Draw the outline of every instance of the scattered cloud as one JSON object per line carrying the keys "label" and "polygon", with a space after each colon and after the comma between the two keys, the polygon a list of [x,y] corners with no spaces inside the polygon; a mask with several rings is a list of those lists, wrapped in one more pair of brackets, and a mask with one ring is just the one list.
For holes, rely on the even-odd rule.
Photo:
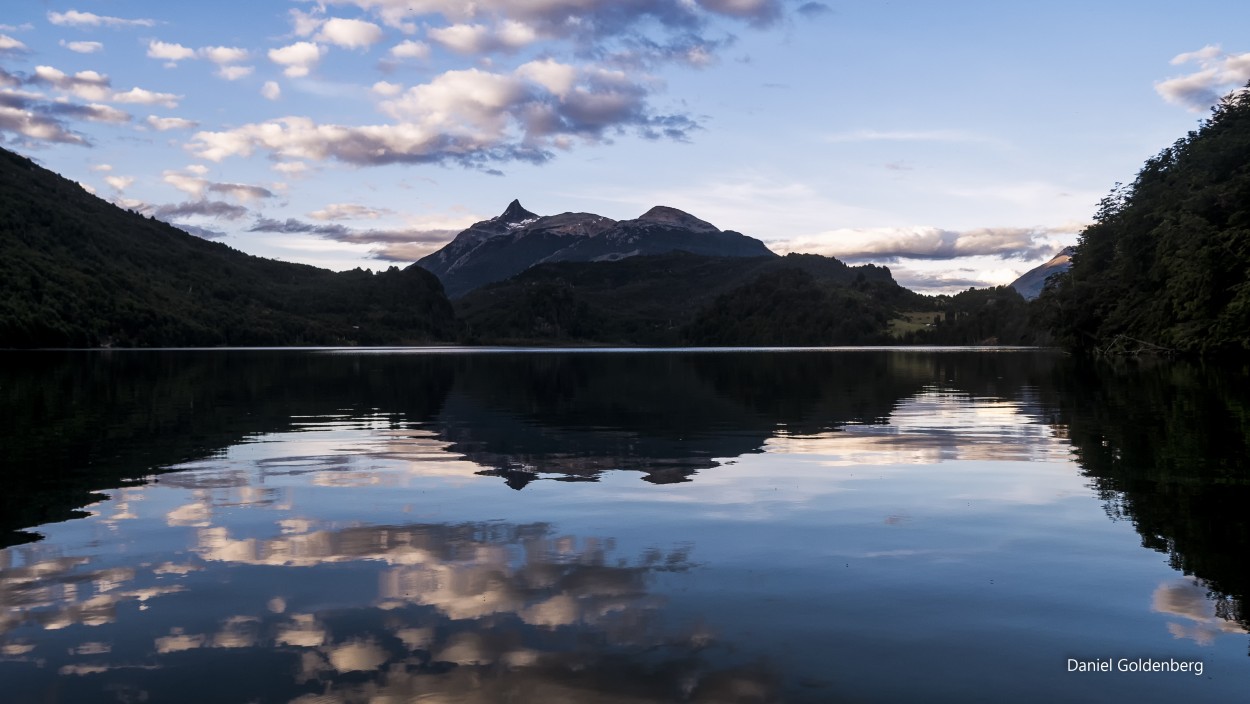
{"label": "scattered cloud", "polygon": [[441,28],[432,29],[427,32],[430,39],[447,49],[460,54],[486,54],[498,52],[514,52],[531,44],[538,40],[539,35],[533,28],[523,23],[507,19],[494,29],[480,24],[456,24]]}
{"label": "scattered cloud", "polygon": [[1250,80],[1250,52],[1239,54],[1229,54],[1216,45],[1209,45],[1198,50],[1177,55],[1170,62],[1174,65],[1197,64],[1199,70],[1189,74],[1160,81],[1155,84],[1155,91],[1167,101],[1195,112],[1204,112],[1219,102],[1223,97],[1236,90],[1242,89]]}
{"label": "scattered cloud", "polygon": [[280,162],[272,165],[272,169],[287,176],[297,176],[309,171],[308,165],[303,162]]}
{"label": "scattered cloud", "polygon": [[105,173],[113,171],[113,166],[106,164],[102,163],[90,166],[89,169],[94,172]]}
{"label": "scattered cloud", "polygon": [[379,42],[383,37],[383,31],[378,25],[358,19],[331,18],[321,24],[317,39],[336,46],[349,49],[366,49]]}
{"label": "scattered cloud", "polygon": [[921,272],[904,267],[890,266],[891,275],[899,285],[914,291],[925,293],[951,293],[965,290],[969,288],[985,288],[995,286],[996,283],[979,276],[974,269],[962,269],[952,272]]}
{"label": "scattered cloud", "polygon": [[433,251],[451,239],[459,230],[439,228],[414,228],[356,230],[340,224],[312,224],[292,218],[278,220],[261,217],[247,231],[254,232],[289,234],[309,234],[334,241],[354,244],[379,245],[372,250],[372,258],[393,262],[411,262]]}
{"label": "scattered cloud", "polygon": [[320,60],[323,50],[318,44],[310,42],[298,42],[290,45],[268,51],[268,57],[275,63],[284,66],[284,74],[290,77],[302,77],[308,75],[312,69]]}
{"label": "scattered cloud", "polygon": [[796,12],[809,19],[818,17],[833,13],[832,8],[825,4],[820,2],[807,2],[796,8]]}
{"label": "scattered cloud", "polygon": [[403,85],[392,83],[385,81],[378,81],[371,87],[371,91],[378,95],[386,97],[393,97],[398,95],[403,92]]}
{"label": "scattered cloud", "polygon": [[58,90],[70,93],[84,100],[108,100],[111,94],[111,85],[108,77],[95,71],[89,70],[80,71],[72,76],[50,66],[39,65],[27,80],[28,83],[39,85],[48,85]]}
{"label": "scattered cloud", "polygon": [[98,15],[88,12],[80,12],[73,9],[63,13],[51,11],[46,14],[50,23],[59,26],[86,27],[108,27],[112,28],[133,27],[152,27],[156,25],[155,19],[127,19],[115,17]]}
{"label": "scattered cloud", "polygon": [[842,229],[770,244],[778,252],[807,252],[836,257],[845,261],[893,262],[902,259],[927,260],[949,260],[975,256],[1023,260],[1035,259],[1056,250],[1054,237],[1078,231],[1078,226],[1058,227],[1017,227],[981,228],[958,231],[929,227]]}
{"label": "scattered cloud", "polygon": [[26,138],[42,142],[48,142],[84,145],[88,143],[85,138],[69,129],[64,122],[44,114],[9,106],[0,101],[0,132],[11,132]]}
{"label": "scattered cloud", "polygon": [[167,43],[156,40],[151,40],[148,45],[147,57],[168,61],[171,65],[179,61],[194,58],[196,54],[195,50],[176,43]]}
{"label": "scattered cloud", "polygon": [[192,129],[198,126],[198,122],[184,118],[172,117],[161,117],[150,115],[144,120],[151,128],[160,131],[166,131],[178,129]]}
{"label": "scattered cloud", "polygon": [[217,239],[225,237],[226,233],[221,231],[199,226],[182,223],[176,223],[174,226],[192,235],[205,239]]}
{"label": "scattered cloud", "polygon": [[203,47],[198,50],[198,55],[214,63],[221,65],[240,63],[247,60],[251,54],[245,49],[236,47],[214,46],[212,47]]}
{"label": "scattered cloud", "polygon": [[378,209],[356,204],[337,203],[328,205],[323,209],[309,213],[310,217],[321,221],[334,220],[367,219],[377,219],[386,214],[394,212],[387,209]]}
{"label": "scattered cloud", "polygon": [[274,197],[274,193],[263,187],[246,184],[210,181],[201,177],[207,172],[207,168],[199,164],[185,168],[184,173],[176,170],[168,170],[162,173],[162,181],[197,199],[202,199],[209,193],[219,193],[245,203]]}
{"label": "scattered cloud", "polygon": [[248,66],[221,66],[217,72],[217,76],[231,81],[240,79],[250,75],[254,72],[254,67]]}
{"label": "scattered cloud", "polygon": [[214,182],[208,184],[208,191],[226,195],[242,202],[249,202],[274,197],[274,193],[268,189],[258,186],[234,183],[218,183]]}
{"label": "scattered cloud", "polygon": [[446,72],[425,84],[415,86],[379,106],[397,123],[361,126],[319,124],[307,117],[287,117],[222,132],[199,132],[189,147],[197,156],[216,161],[265,149],[280,158],[319,161],[332,159],[356,165],[403,163],[453,163],[482,168],[486,162],[505,161],[544,162],[552,157],[551,149],[568,149],[579,142],[599,142],[629,130],[646,138],[685,139],[698,125],[684,115],[655,115],[649,112],[647,87],[632,81],[625,72],[563,65],[547,60],[525,64],[512,73],[495,73],[473,69]]}
{"label": "scattered cloud", "polygon": [[119,192],[125,191],[136,180],[132,177],[124,176],[108,176],[103,179],[109,186]]}
{"label": "scattered cloud", "polygon": [[410,40],[406,40],[391,48],[389,52],[392,57],[403,59],[414,59],[423,60],[429,58],[431,51],[430,46],[423,42]]}
{"label": "scattered cloud", "polygon": [[2,89],[0,93],[0,131],[7,131],[37,142],[46,142],[87,145],[86,138],[69,128],[66,120],[84,120],[94,122],[120,124],[132,120],[131,114],[110,106],[96,103],[79,104],[62,99],[51,100],[39,93]]}
{"label": "scattered cloud", "polygon": [[22,42],[14,38],[4,34],[0,34],[0,56],[9,55],[25,54],[29,52],[28,47]]}
{"label": "scattered cloud", "polygon": [[96,41],[69,41],[62,40],[58,43],[71,51],[82,54],[89,54],[96,53],[103,51],[104,47],[103,43]]}
{"label": "scattered cloud", "polygon": [[262,87],[261,92],[263,97],[271,101],[277,101],[281,96],[281,88],[279,84],[273,81],[266,81]]}
{"label": "scattered cloud", "polygon": [[120,93],[114,93],[110,99],[114,102],[131,104],[154,105],[161,105],[168,108],[176,108],[182,96],[166,93],[155,92],[136,87],[128,91]]}
{"label": "scattered cloud", "polygon": [[224,219],[233,221],[245,217],[248,213],[247,208],[222,201],[199,200],[173,204],[162,205],[151,209],[151,213],[156,217],[163,220],[179,219],[185,217],[198,216]]}

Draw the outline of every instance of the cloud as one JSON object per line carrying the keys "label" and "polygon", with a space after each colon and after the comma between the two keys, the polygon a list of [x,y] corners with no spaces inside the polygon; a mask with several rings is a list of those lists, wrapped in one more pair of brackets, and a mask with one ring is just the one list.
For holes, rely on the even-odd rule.
{"label": "cloud", "polygon": [[383,39],[383,31],[378,25],[365,21],[353,19],[331,18],[322,24],[316,39],[344,48],[353,49],[361,49],[370,47]]}
{"label": "cloud", "polygon": [[124,191],[134,182],[134,178],[126,176],[107,176],[103,180],[114,189],[119,192]]}
{"label": "cloud", "polygon": [[43,114],[6,105],[0,102],[0,132],[12,132],[30,139],[47,142],[87,145],[86,139],[71,130],[61,121]]}
{"label": "cloud", "polygon": [[166,131],[178,129],[192,129],[198,126],[199,123],[189,119],[174,117],[158,117],[150,114],[145,121],[150,127],[158,131]]}
{"label": "cloud", "polygon": [[168,108],[176,108],[182,96],[166,93],[155,92],[136,87],[123,93],[114,93],[110,99],[114,102],[131,104],[154,105],[162,105]]}
{"label": "cloud", "polygon": [[214,46],[212,47],[203,47],[198,50],[198,55],[218,65],[222,65],[242,62],[248,59],[250,55],[246,49],[236,47]]}
{"label": "cloud", "polygon": [[55,101],[47,103],[44,109],[48,113],[66,117],[104,123],[120,124],[128,122],[133,118],[130,114],[110,106],[94,103],[81,105],[64,102]]}
{"label": "cloud", "polygon": [[36,67],[33,75],[26,79],[28,83],[49,85],[59,90],[70,93],[85,100],[107,100],[111,95],[111,83],[107,76],[91,70],[81,71],[71,76],[53,67],[41,65]]}
{"label": "cloud", "polygon": [[356,204],[337,203],[328,205],[324,209],[313,212],[309,214],[312,218],[323,221],[330,220],[364,219],[377,219],[383,215],[393,212],[386,209],[378,209]]}
{"label": "cloud", "polygon": [[782,14],[781,3],[777,0],[696,0],[697,4],[710,12],[742,19],[757,25],[767,25],[780,18]]}
{"label": "cloud", "polygon": [[430,39],[450,50],[462,54],[482,54],[500,52],[514,52],[531,44],[538,40],[539,35],[533,28],[520,22],[509,20],[492,29],[480,24],[457,24],[442,28],[431,29],[428,33]]}
{"label": "cloud", "polygon": [[24,54],[29,52],[28,47],[22,42],[14,38],[4,34],[0,34],[0,56]]}
{"label": "cloud", "polygon": [[279,84],[273,81],[266,81],[262,87],[261,92],[262,96],[269,100],[274,101],[278,100],[281,96],[281,88]]}
{"label": "cloud", "polygon": [[165,220],[194,216],[221,218],[229,220],[237,220],[249,214],[247,208],[221,201],[200,200],[157,206],[151,211],[156,217]]}
{"label": "cloud", "polygon": [[72,41],[68,42],[61,40],[58,44],[74,52],[84,54],[98,53],[104,49],[104,45],[100,42],[96,41]]}
{"label": "cloud", "polygon": [[96,172],[106,173],[113,171],[113,166],[106,164],[101,163],[89,167],[89,170]]}
{"label": "cloud", "polygon": [[942,273],[920,272],[903,267],[891,266],[891,273],[896,282],[900,285],[911,290],[921,292],[956,292],[972,288],[985,288],[995,286],[994,282],[975,276],[975,271],[962,269],[958,272],[964,276],[947,272]]}
{"label": "cloud", "polygon": [[1225,96],[1244,87],[1250,80],[1250,52],[1239,54],[1229,54],[1216,45],[1208,45],[1196,51],[1179,54],[1171,60],[1172,65],[1198,64],[1199,70],[1189,74],[1160,81],[1155,84],[1155,91],[1167,101],[1195,112],[1204,112],[1216,104]]}
{"label": "cloud", "polygon": [[109,27],[113,28],[130,27],[152,27],[156,25],[156,21],[149,19],[126,19],[114,17],[97,15],[89,12],[80,12],[73,9],[63,13],[59,12],[48,12],[47,17],[50,23],[60,26],[87,27]]}
{"label": "cloud", "polygon": [[197,199],[203,199],[207,193],[219,193],[243,202],[247,202],[274,197],[274,193],[268,189],[258,186],[236,183],[213,182],[200,177],[207,169],[201,166],[192,166],[185,170],[197,175],[190,175],[174,170],[168,170],[162,173],[162,180],[173,187],[190,195]]}
{"label": "cloud", "polygon": [[797,7],[796,12],[805,17],[810,19],[832,13],[833,11],[828,5],[818,2],[807,2]]}
{"label": "cloud", "polygon": [[205,239],[217,239],[225,237],[226,233],[221,231],[199,226],[182,223],[174,225],[179,229],[183,230],[189,234]]}
{"label": "cloud", "polygon": [[628,130],[645,137],[683,139],[698,126],[686,116],[650,114],[645,87],[631,81],[625,72],[562,66],[553,62],[531,62],[508,75],[475,70],[450,71],[381,104],[381,109],[396,120],[395,124],[348,126],[317,123],[307,117],[287,117],[222,132],[199,132],[189,147],[197,156],[216,161],[232,156],[247,156],[258,150],[268,150],[280,158],[321,161],[331,159],[357,165],[375,165],[395,163],[457,163],[478,168],[491,161],[526,161],[539,164],[551,158],[551,148],[568,149],[579,141],[596,142]]}
{"label": "cloud", "polygon": [[274,193],[268,189],[258,186],[234,183],[218,183],[214,182],[208,184],[208,191],[224,194],[242,202],[247,202],[274,197]]}
{"label": "cloud", "polygon": [[194,58],[196,54],[195,50],[175,43],[167,43],[156,40],[151,40],[148,46],[147,57],[164,60],[174,63],[178,61]]}
{"label": "cloud", "polygon": [[288,176],[297,176],[307,172],[310,169],[306,163],[295,161],[297,162],[280,162],[272,165],[271,169]]}
{"label": "cloud", "polygon": [[292,25],[293,31],[296,36],[305,37],[310,36],[315,33],[325,20],[325,19],[315,12],[304,12],[298,9],[290,9],[289,14]]}
{"label": "cloud", "polygon": [[403,92],[403,86],[385,81],[378,81],[371,87],[371,91],[378,95],[388,97],[393,97],[398,95]]}
{"label": "cloud", "polygon": [[259,218],[247,231],[286,234],[310,234],[334,241],[354,244],[381,245],[372,251],[373,258],[393,262],[411,262],[440,247],[452,238],[459,230],[422,228],[357,230],[338,224],[312,224],[292,218],[282,220]]}
{"label": "cloud", "polygon": [[300,77],[308,75],[311,70],[320,60],[323,50],[319,45],[311,42],[298,42],[290,45],[269,51],[268,56],[271,61],[285,67],[284,74],[290,77]]}
{"label": "cloud", "polygon": [[429,58],[431,50],[428,44],[418,41],[406,40],[391,48],[389,52],[392,57],[399,58],[408,58],[422,60]]}
{"label": "cloud", "polygon": [[817,253],[849,261],[892,262],[900,259],[947,260],[976,256],[1024,260],[1035,259],[1052,252],[1056,247],[1052,237],[1077,231],[1067,226],[1056,228],[1039,227],[1035,228],[1017,227],[981,228],[958,231],[929,227],[854,229],[835,230],[812,237],[801,237],[769,245],[776,251]]}
{"label": "cloud", "polygon": [[250,75],[254,72],[254,67],[248,66],[221,66],[217,72],[217,76],[231,81],[240,79]]}

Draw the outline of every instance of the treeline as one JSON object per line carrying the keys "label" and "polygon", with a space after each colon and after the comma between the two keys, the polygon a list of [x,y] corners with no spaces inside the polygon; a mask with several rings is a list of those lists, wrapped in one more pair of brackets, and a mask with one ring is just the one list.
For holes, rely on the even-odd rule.
{"label": "treeline", "polygon": [[1147,161],[1131,185],[1117,187],[1102,202],[1092,225],[1082,233],[1069,271],[1043,292],[1038,301],[1040,322],[1066,347],[1085,352],[1151,351],[1196,354],[1236,354],[1250,349],[1250,92],[1243,91],[1226,98],[1200,127]]}

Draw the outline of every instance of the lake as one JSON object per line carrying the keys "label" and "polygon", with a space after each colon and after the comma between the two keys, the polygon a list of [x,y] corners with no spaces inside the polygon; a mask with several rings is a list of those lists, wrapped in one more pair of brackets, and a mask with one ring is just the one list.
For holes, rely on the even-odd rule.
{"label": "lake", "polygon": [[1250,377],[1245,370],[1180,363],[1094,364],[1038,350],[255,350],[2,353],[0,453],[5,484],[0,510],[0,698],[7,702],[297,702],[301,704],[431,702],[1243,702],[1250,684],[1250,470]]}

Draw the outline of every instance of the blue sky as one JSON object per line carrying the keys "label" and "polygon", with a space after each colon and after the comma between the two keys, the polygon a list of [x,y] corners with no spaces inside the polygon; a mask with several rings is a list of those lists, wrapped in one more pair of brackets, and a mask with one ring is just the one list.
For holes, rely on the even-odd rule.
{"label": "blue sky", "polygon": [[1071,242],[1115,181],[1130,181],[1143,161],[1196,126],[1219,96],[1250,81],[1250,4],[1239,2],[1036,3],[729,0],[340,0],[330,2],[12,2],[0,14],[0,141],[116,202],[255,254],[337,268],[402,266],[432,251],[470,223],[498,214],[514,197],[539,215],[580,210],[626,220],[660,203],[764,240],[777,252],[806,251],[889,265],[902,284],[932,292],[1008,282]]}

